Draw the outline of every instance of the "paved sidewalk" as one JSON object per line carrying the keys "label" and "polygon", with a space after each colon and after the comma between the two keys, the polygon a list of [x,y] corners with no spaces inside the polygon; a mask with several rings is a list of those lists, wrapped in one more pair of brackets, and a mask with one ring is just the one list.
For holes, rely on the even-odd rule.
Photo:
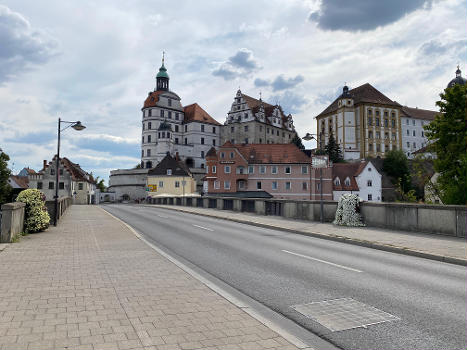
{"label": "paved sidewalk", "polygon": [[143,349],[147,350],[208,349],[243,349],[247,350],[270,349],[298,349],[273,331],[222,297],[166,259],[140,240],[122,223],[95,206],[75,206],[70,207],[57,228],[53,227],[44,232],[23,237],[19,243],[9,244],[0,254],[0,349],[69,349]]}
{"label": "paved sidewalk", "polygon": [[288,231],[365,246],[390,251],[463,265],[467,265],[467,240],[462,238],[431,234],[427,234],[366,227],[343,227],[334,225],[330,223],[324,223],[291,219],[274,216],[264,216],[248,213],[193,207],[186,207],[167,205],[147,205],[202,215],[226,219],[239,222]]}

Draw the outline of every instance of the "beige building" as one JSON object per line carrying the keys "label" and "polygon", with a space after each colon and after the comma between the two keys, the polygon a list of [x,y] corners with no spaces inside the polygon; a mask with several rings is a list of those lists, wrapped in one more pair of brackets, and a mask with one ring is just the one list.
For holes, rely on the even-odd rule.
{"label": "beige building", "polygon": [[147,184],[147,193],[149,197],[174,196],[190,196],[197,195],[196,188],[196,182],[188,168],[184,163],[167,154],[159,163],[156,167],[148,171]]}

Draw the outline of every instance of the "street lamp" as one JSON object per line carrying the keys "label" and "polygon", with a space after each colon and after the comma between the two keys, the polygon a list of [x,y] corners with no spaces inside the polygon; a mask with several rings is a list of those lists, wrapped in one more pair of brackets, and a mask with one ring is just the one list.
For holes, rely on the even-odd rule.
{"label": "street lamp", "polygon": [[[319,166],[320,172],[320,222],[324,223],[324,213],[323,192],[323,177],[322,170],[324,166],[326,163],[321,161],[321,159],[316,159],[316,161],[312,161],[315,159],[313,159],[310,154],[311,159],[310,168],[310,201],[312,198],[312,169],[314,168],[318,168]],[[308,141],[314,140],[319,141],[314,137],[318,135],[314,134],[308,133],[303,137],[302,138],[303,140]]]}
{"label": "street lamp", "polygon": [[[57,226],[58,216],[58,200],[59,180],[60,146],[60,133],[70,127],[78,131],[80,131],[86,128],[80,121],[64,121],[58,118],[58,138],[57,147],[56,172],[55,186],[54,207],[54,226]],[[61,130],[61,123],[68,125]]]}

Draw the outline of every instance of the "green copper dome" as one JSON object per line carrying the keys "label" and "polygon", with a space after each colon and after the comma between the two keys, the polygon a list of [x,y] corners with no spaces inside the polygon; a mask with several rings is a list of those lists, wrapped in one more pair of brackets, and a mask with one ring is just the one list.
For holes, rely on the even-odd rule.
{"label": "green copper dome", "polygon": [[167,74],[167,70],[164,65],[163,63],[162,65],[159,69],[159,71],[156,77],[157,78],[165,78],[169,79],[169,75]]}

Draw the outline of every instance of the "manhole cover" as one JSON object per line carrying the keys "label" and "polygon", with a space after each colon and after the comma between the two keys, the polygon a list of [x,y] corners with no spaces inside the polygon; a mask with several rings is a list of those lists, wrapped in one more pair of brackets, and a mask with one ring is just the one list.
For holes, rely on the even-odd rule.
{"label": "manhole cover", "polygon": [[292,306],[293,309],[307,317],[312,319],[332,331],[339,331],[372,325],[392,321],[401,320],[399,318],[376,308],[366,305],[350,298],[341,298],[332,300],[311,303]]}

